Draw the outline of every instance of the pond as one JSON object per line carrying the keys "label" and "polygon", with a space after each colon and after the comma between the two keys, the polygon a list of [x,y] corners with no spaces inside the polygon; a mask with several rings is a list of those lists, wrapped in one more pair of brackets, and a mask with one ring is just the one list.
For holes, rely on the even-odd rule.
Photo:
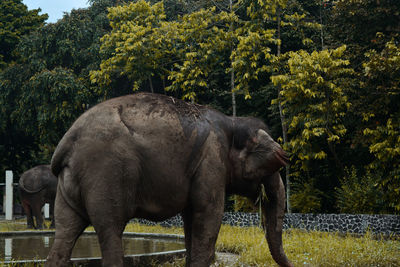
{"label": "pond", "polygon": [[[46,259],[51,246],[54,241],[54,234],[44,233],[45,234],[36,233],[24,234],[7,235],[0,235],[0,261],[9,262],[9,261],[40,260]],[[162,236],[144,235],[123,235],[123,241],[124,255],[128,255],[132,256],[136,255],[151,254],[170,251],[180,251],[184,248],[184,244],[181,240],[172,238],[163,238]],[[78,239],[72,253],[72,258],[97,258],[101,257],[101,253],[97,235],[93,234],[83,234]]]}

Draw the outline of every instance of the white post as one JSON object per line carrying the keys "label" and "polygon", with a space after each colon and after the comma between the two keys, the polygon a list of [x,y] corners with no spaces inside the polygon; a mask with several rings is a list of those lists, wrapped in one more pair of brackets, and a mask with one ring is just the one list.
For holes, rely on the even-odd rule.
{"label": "white post", "polygon": [[6,198],[5,217],[6,220],[12,220],[13,218],[13,175],[12,171],[8,170],[6,170],[6,188],[5,192]]}
{"label": "white post", "polygon": [[43,210],[44,208],[44,216],[47,220],[50,216],[49,209],[49,204],[47,203],[45,204]]}
{"label": "white post", "polygon": [[50,247],[49,243],[50,245],[49,238],[48,236],[44,236],[43,238],[44,246],[45,248],[49,248]]}
{"label": "white post", "polygon": [[4,254],[5,256],[4,260],[12,260],[12,239],[10,238],[5,238]]}
{"label": "white post", "polygon": [[3,195],[3,205],[2,209],[5,214],[6,208],[6,189],[4,184],[4,188],[3,186],[1,189],[2,192],[1,192]]}

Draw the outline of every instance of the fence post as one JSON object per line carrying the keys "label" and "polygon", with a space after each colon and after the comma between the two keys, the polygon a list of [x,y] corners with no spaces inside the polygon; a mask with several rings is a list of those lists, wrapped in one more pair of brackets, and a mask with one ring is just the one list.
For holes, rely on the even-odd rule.
{"label": "fence post", "polygon": [[49,208],[50,205],[47,203],[46,203],[43,208],[44,210],[44,217],[47,219],[50,217]]}
{"label": "fence post", "polygon": [[6,177],[5,194],[6,198],[5,203],[6,201],[5,210],[5,219],[8,220],[12,220],[13,218],[13,175],[12,171],[8,170],[6,170]]}

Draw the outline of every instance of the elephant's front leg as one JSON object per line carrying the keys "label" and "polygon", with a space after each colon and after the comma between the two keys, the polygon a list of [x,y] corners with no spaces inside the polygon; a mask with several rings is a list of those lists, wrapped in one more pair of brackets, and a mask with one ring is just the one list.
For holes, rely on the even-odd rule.
{"label": "elephant's front leg", "polygon": [[191,255],[192,235],[192,216],[191,207],[188,207],[181,213],[184,224],[185,247],[186,249],[186,267],[188,267],[190,263]]}
{"label": "elephant's front leg", "polygon": [[192,233],[191,248],[189,262],[186,266],[193,267],[208,267],[213,261],[215,257],[215,246],[217,239],[221,223],[222,217],[222,212],[211,210],[204,212],[195,213],[193,218]]}
{"label": "elephant's front leg", "polygon": [[[222,165],[215,164],[215,160],[204,165],[199,171],[192,185],[190,209],[191,207],[191,238],[185,240],[190,240],[191,243],[189,247],[190,251],[186,254],[190,256],[187,260],[187,266],[194,267],[205,267],[210,265],[214,259],[215,255],[215,246],[222,220],[224,207],[225,188],[224,174],[221,173],[221,169],[215,168]],[[188,218],[186,218],[184,223],[188,223]],[[189,230],[185,230],[185,234],[190,232]]]}

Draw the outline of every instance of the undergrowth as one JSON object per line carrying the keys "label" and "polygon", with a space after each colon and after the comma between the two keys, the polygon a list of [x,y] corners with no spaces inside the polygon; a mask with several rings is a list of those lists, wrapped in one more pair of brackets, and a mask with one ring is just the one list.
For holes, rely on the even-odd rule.
{"label": "undergrowth", "polygon": [[[350,235],[341,235],[337,233],[315,232],[309,232],[298,230],[290,230],[284,232],[283,237],[284,249],[288,257],[295,266],[373,266],[400,266],[400,241],[394,239],[376,238],[370,233],[357,237]],[[216,247],[217,251],[234,253],[239,255],[239,263],[234,266],[253,266],[257,267],[266,266],[277,266],[273,260],[269,252],[267,243],[264,237],[264,232],[259,227],[235,227],[223,225],[221,228]],[[166,233],[171,234],[183,234],[183,229],[176,227],[147,226],[138,224],[128,224],[125,230],[127,232]],[[24,224],[6,223],[1,222],[0,225],[0,231],[10,231],[25,230]],[[177,267],[184,266],[185,261],[181,259],[174,262],[162,265],[166,267]],[[94,230],[90,226],[87,230]],[[34,265],[25,265],[29,267]]]}

